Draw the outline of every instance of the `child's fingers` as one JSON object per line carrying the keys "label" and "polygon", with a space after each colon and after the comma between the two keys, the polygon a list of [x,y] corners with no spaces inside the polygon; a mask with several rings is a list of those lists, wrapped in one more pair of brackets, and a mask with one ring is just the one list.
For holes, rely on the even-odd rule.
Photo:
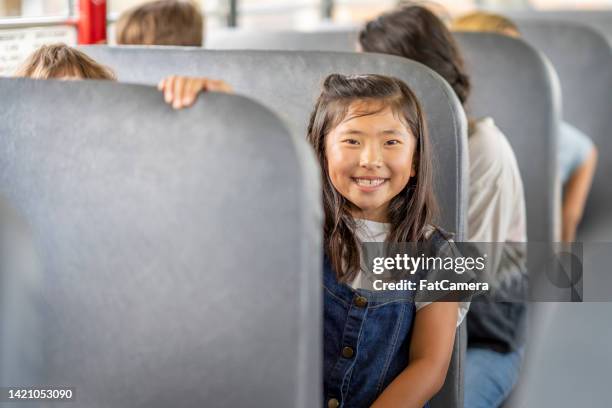
{"label": "child's fingers", "polygon": [[175,76],[169,76],[165,81],[164,86],[165,84],[164,91],[164,98],[165,102],[170,104],[171,103],[173,99],[174,85],[176,78]]}
{"label": "child's fingers", "polygon": [[158,89],[164,93],[164,98],[166,103],[171,104],[173,108],[178,109],[193,105],[198,95],[202,91],[210,91],[232,93],[232,87],[224,81],[220,80],[215,80],[204,78],[196,78],[184,77],[172,75],[161,80],[158,84]]}
{"label": "child's fingers", "polygon": [[189,81],[185,88],[185,93],[184,91],[182,102],[185,107],[193,105],[198,94],[203,88],[203,84],[201,80],[193,78]]}
{"label": "child's fingers", "polygon": [[177,77],[174,83],[174,93],[172,101],[172,105],[174,109],[179,109],[183,107],[182,101],[185,89],[186,83],[188,79],[184,77]]}
{"label": "child's fingers", "polygon": [[207,80],[205,89],[209,91],[220,92],[229,93],[233,93],[233,89],[232,88],[229,84],[222,80],[216,80],[211,79]]}
{"label": "child's fingers", "polygon": [[219,88],[221,92],[229,93],[233,93],[233,89],[231,85],[226,82],[222,80],[219,80]]}

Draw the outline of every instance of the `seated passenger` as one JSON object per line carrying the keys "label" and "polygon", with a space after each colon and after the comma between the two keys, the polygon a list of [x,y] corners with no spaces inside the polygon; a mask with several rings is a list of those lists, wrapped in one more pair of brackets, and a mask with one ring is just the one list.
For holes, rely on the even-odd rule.
{"label": "seated passenger", "polygon": [[15,74],[16,77],[24,77],[36,79],[85,79],[108,80],[115,80],[115,75],[111,69],[98,63],[81,51],[61,43],[56,44],[43,45],[31,54],[17,70]]}
{"label": "seated passenger", "polygon": [[427,242],[433,244],[435,256],[443,256],[452,250],[447,234],[432,225],[436,205],[432,182],[432,162],[425,120],[419,102],[407,85],[398,79],[377,75],[348,75],[332,74],[326,78],[308,126],[308,139],[314,149],[322,170],[324,221],[324,392],[326,407],[422,407],[443,385],[453,349],[455,331],[469,304],[454,302],[419,302],[413,297],[394,302],[377,298],[369,288],[363,269],[362,242]]}
{"label": "seated passenger", "polygon": [[[470,118],[468,143],[470,167],[468,218],[468,240],[476,242],[509,243],[495,245],[488,259],[488,272],[492,277],[492,289],[489,294],[474,298],[467,316],[468,344],[465,386],[465,407],[497,407],[506,399],[517,380],[522,360],[524,345],[525,304],[521,302],[503,302],[498,299],[524,299],[526,280],[526,212],[522,182],[514,153],[504,134],[497,127],[491,117],[478,119]],[[470,89],[470,81],[463,65],[462,57],[453,37],[442,21],[426,8],[419,6],[407,6],[382,15],[365,26],[360,33],[360,46],[364,52],[385,53],[405,57],[422,63],[441,75],[450,85],[463,105],[467,102]]]}
{"label": "seated passenger", "polygon": [[[562,235],[561,239],[565,242],[574,242],[576,230],[582,216],[594,174],[597,160],[597,150],[588,136],[576,128],[562,120],[559,129],[558,152],[559,172],[563,187],[562,218]],[[454,20],[452,26],[453,30],[462,31],[492,32],[519,38],[520,34],[518,27],[510,20],[503,16],[491,13],[479,11],[467,14]]]}
{"label": "seated passenger", "polygon": [[[115,75],[111,69],[98,63],[81,51],[63,44],[53,44],[51,45],[44,45],[31,54],[17,71],[15,76],[37,79],[82,79],[115,80]],[[198,93],[206,91],[210,91],[232,93],[232,88],[222,80],[216,80],[202,77],[196,78],[170,76],[159,82],[158,89],[163,92],[165,101],[176,109],[186,107],[193,104]]]}
{"label": "seated passenger", "polygon": [[116,43],[122,45],[152,45],[175,46],[203,46],[204,18],[197,4],[190,0],[159,0],[142,4],[121,14],[116,26]]}

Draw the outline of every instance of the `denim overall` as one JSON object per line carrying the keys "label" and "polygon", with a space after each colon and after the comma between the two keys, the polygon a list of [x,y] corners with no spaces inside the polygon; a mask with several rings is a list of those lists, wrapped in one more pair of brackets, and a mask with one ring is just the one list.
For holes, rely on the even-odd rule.
{"label": "denim overall", "polygon": [[[361,289],[356,290],[343,283],[339,283],[329,261],[325,257],[323,270],[324,304],[324,407],[358,408],[369,407],[391,382],[409,365],[409,350],[413,324],[416,311],[414,301],[415,291],[407,291],[380,292]],[[433,248],[438,248],[446,239],[436,231],[430,239]]]}

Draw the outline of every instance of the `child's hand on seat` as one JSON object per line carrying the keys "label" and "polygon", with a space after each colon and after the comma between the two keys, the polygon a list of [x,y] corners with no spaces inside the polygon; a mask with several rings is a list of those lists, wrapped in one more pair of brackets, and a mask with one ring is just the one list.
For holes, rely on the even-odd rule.
{"label": "child's hand on seat", "polygon": [[178,109],[191,106],[195,101],[199,93],[203,91],[209,91],[231,93],[233,92],[231,86],[222,80],[217,80],[201,77],[191,77],[177,76],[173,75],[166,78],[162,79],[158,85],[158,89],[163,92],[166,103],[171,104],[174,109]]}

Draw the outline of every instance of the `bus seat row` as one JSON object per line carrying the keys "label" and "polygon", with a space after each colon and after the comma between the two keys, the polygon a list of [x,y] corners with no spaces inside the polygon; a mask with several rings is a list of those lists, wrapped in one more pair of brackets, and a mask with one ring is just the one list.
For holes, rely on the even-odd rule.
{"label": "bus seat row", "polygon": [[[612,171],[612,161],[604,153],[612,151],[612,77],[612,47],[598,31],[585,25],[562,21],[527,21],[519,20],[519,28],[524,38],[549,58],[559,76],[562,91],[562,115],[564,119],[590,136],[601,154],[598,157],[597,171],[585,210],[578,239],[590,241],[596,238],[592,232],[601,222],[610,224],[612,219],[605,215],[612,199],[612,185],[606,178]],[[612,231],[605,238],[612,241]]]}
{"label": "bus seat row", "polygon": [[[466,176],[466,122],[461,107],[447,84],[423,66],[391,56],[384,61],[366,56],[341,55],[337,59],[322,52],[309,69],[304,55],[280,53],[265,63],[264,53],[214,53],[207,56],[205,52],[148,50],[149,60],[136,50],[141,66],[127,54],[122,61],[138,71],[135,77],[155,84],[158,75],[190,72],[150,72],[167,61],[180,62],[186,52],[195,74],[201,67],[214,67],[210,75],[223,72],[238,91],[255,96],[260,89],[264,103],[276,107],[284,121],[249,99],[234,96],[207,94],[194,108],[174,113],[153,88],[134,85],[1,80],[4,101],[1,133],[11,139],[4,145],[2,198],[14,216],[1,220],[11,225],[23,220],[40,264],[31,278],[2,265],[1,278],[14,293],[5,322],[10,310],[21,311],[30,323],[3,339],[0,378],[4,383],[39,383],[52,377],[78,388],[86,405],[95,407],[108,402],[130,401],[131,406],[167,406],[174,396],[162,396],[163,390],[186,390],[176,406],[194,406],[206,400],[212,406],[319,405],[320,387],[320,263],[321,256],[319,178],[302,134],[291,133],[285,123],[305,123],[323,77],[330,72],[377,72],[397,75],[411,84],[424,103],[432,130],[433,145],[442,160],[434,177],[444,209],[442,225],[464,239]],[[459,327],[455,351],[445,386],[432,403],[435,408],[462,405],[462,360],[465,347],[464,325]],[[41,359],[32,368],[25,364],[27,354],[16,339],[31,338]],[[264,78],[274,67],[289,67],[275,86],[276,101]],[[94,57],[118,69],[120,79],[128,66],[93,53]],[[248,62],[248,76],[229,69]],[[250,384],[238,393],[233,384]],[[98,376],[84,375],[90,370],[98,370]],[[130,397],[126,396],[135,387],[140,390]],[[30,112],[47,112],[33,117]]]}
{"label": "bus seat row", "polygon": [[[82,48],[96,60],[115,68],[120,81],[154,84],[161,78],[169,74],[200,75],[223,79],[232,84],[237,92],[253,97],[278,112],[297,133],[305,137],[309,116],[325,76],[335,72],[346,74],[375,73],[395,76],[403,80],[411,86],[421,101],[426,112],[434,156],[438,158],[439,166],[434,168],[435,190],[439,199],[441,214],[441,225],[448,230],[456,232],[458,240],[462,240],[466,229],[467,193],[467,125],[463,110],[453,91],[436,73],[421,65],[399,57],[366,55],[351,53],[271,51],[234,51],[148,47],[118,47],[93,46]],[[465,327],[461,324],[455,342],[455,350],[445,385],[431,405],[435,407],[458,406],[463,399],[461,369],[465,348]]]}

